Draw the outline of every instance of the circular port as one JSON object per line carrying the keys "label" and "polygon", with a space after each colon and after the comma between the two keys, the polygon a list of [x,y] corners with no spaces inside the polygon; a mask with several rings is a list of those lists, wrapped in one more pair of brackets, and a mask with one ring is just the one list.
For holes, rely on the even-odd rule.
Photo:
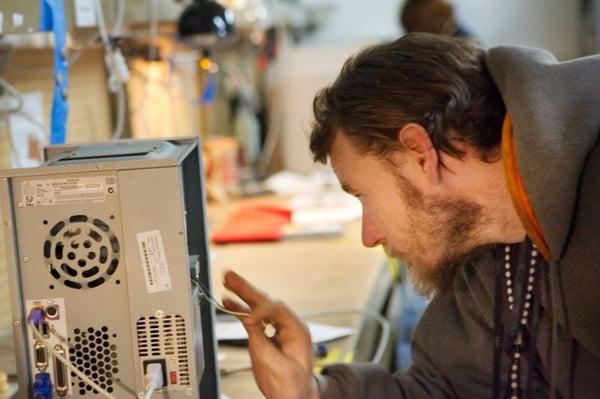
{"label": "circular port", "polygon": [[44,311],[45,312],[45,316],[50,319],[54,319],[58,318],[58,314],[59,314],[57,305],[50,305],[46,307]]}

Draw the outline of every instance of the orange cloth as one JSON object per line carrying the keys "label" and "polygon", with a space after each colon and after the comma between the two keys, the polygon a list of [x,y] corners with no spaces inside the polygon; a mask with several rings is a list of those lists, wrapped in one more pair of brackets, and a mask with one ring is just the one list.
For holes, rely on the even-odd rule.
{"label": "orange cloth", "polygon": [[509,114],[507,113],[503,123],[502,136],[502,149],[504,168],[506,172],[508,187],[516,210],[530,238],[536,245],[542,256],[548,261],[550,258],[550,250],[543,236],[543,232],[534,210],[527,194],[518,168],[515,149],[512,120]]}
{"label": "orange cloth", "polygon": [[239,209],[228,219],[222,227],[213,234],[212,239],[213,243],[218,244],[269,241],[276,241],[281,239],[283,234],[283,229],[286,224],[290,223],[293,211],[285,207],[271,204],[259,203],[254,202],[250,204],[241,205]]}

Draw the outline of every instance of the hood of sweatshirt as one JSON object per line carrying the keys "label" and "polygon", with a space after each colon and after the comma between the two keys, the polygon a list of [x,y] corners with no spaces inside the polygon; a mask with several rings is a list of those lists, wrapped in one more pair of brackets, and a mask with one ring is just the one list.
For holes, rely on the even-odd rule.
{"label": "hood of sweatshirt", "polygon": [[600,128],[600,56],[592,56],[559,63],[552,54],[544,50],[511,46],[493,47],[485,53],[484,61],[501,94],[512,122],[512,131],[516,164],[528,200],[533,210],[533,216],[540,225],[543,239],[549,251],[549,261],[559,259],[568,241],[577,206],[579,180],[587,158],[598,139]]}

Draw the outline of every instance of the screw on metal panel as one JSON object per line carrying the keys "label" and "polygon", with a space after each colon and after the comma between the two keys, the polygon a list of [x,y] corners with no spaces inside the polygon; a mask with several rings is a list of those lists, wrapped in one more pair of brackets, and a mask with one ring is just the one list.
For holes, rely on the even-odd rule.
{"label": "screw on metal panel", "polygon": [[8,221],[4,221],[3,224],[4,227],[8,227],[9,224]]}
{"label": "screw on metal panel", "polygon": [[175,360],[171,359],[170,361],[169,359],[169,363],[171,366],[175,366],[176,364]]}
{"label": "screw on metal panel", "polygon": [[94,169],[95,170],[97,171],[101,169],[100,168],[99,166],[95,166]]}
{"label": "screw on metal panel", "polygon": [[178,233],[179,235],[183,235],[184,234],[183,231],[179,231]]}
{"label": "screw on metal panel", "polygon": [[19,327],[21,323],[19,321],[15,321],[14,324],[15,327]]}
{"label": "screw on metal panel", "polygon": [[192,388],[188,387],[189,388],[186,388],[185,392],[187,396],[191,396],[192,394]]}
{"label": "screw on metal panel", "polygon": [[155,317],[159,319],[163,318],[164,316],[164,311],[159,309],[155,313]]}
{"label": "screw on metal panel", "polygon": [[23,257],[23,261],[26,262],[30,261],[29,260],[29,258],[27,257]]}
{"label": "screw on metal panel", "polygon": [[21,202],[18,202],[17,205],[17,206],[21,208],[25,205]]}

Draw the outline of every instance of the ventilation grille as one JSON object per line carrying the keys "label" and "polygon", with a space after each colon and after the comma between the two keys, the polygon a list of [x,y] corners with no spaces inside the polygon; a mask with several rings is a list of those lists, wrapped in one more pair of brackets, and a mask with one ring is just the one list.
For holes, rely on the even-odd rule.
{"label": "ventilation grille", "polygon": [[[77,368],[89,377],[102,388],[106,390],[110,393],[114,392],[114,384],[118,379],[119,368],[117,352],[117,346],[110,341],[118,336],[115,334],[111,334],[107,326],[103,326],[99,329],[95,329],[90,326],[87,330],[75,329],[74,328],[72,338],[69,338],[70,346],[70,360]],[[74,391],[78,391],[80,396],[88,394],[98,394],[98,392],[80,379],[73,373],[71,373],[72,380],[72,384]]]}
{"label": "ventilation grille", "polygon": [[169,357],[175,359],[178,367],[179,385],[190,385],[189,362],[188,350],[186,338],[186,329],[185,320],[180,315],[167,315],[161,318],[153,317],[141,317],[137,322],[137,338],[139,354],[140,359],[151,358],[165,358]]}
{"label": "ventilation grille", "polygon": [[75,289],[88,289],[98,287],[107,281],[116,271],[119,264],[120,246],[118,239],[107,224],[99,219],[84,215],[74,215],[67,219],[58,222],[50,230],[49,235],[43,246],[43,254],[48,263],[48,268],[51,275],[66,286]]}

